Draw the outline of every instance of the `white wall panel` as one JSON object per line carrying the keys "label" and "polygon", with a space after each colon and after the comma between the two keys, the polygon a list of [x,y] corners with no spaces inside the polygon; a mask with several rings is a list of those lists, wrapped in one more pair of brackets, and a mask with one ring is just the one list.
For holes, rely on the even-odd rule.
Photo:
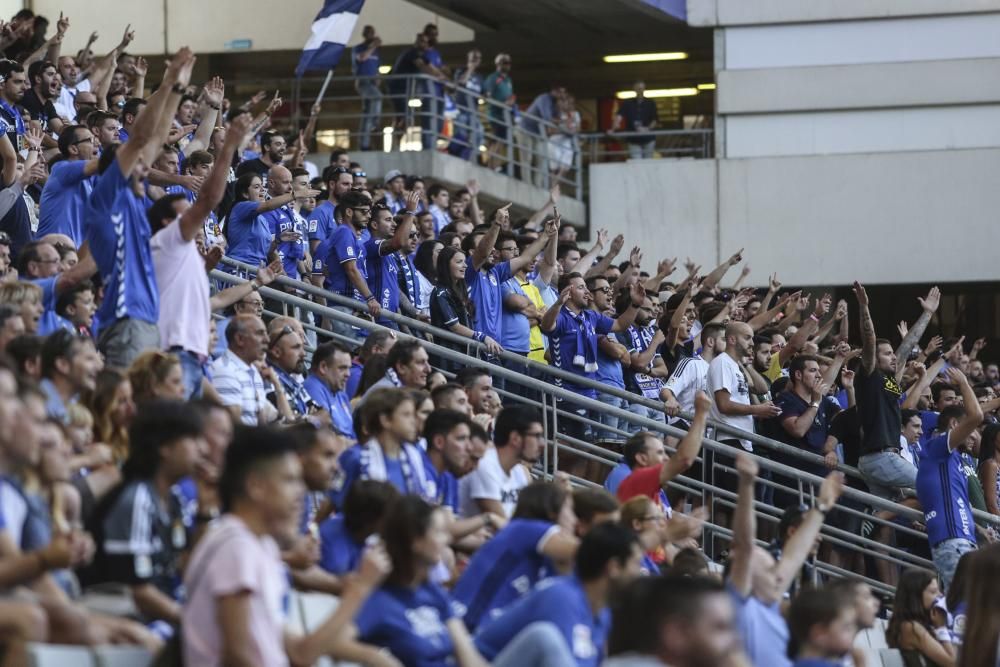
{"label": "white wall panel", "polygon": [[832,22],[725,28],[725,69],[735,69],[791,67],[806,66],[1000,57],[1000,13],[901,19]]}
{"label": "white wall panel", "polygon": [[730,158],[799,155],[984,148],[1000,146],[1000,104],[956,107],[925,107],[921,108],[830,112],[740,115],[726,117],[726,156]]}
{"label": "white wall panel", "polygon": [[1000,0],[884,0],[688,0],[688,20],[691,25],[698,26],[793,23],[816,21],[830,21],[928,15],[975,13],[1000,9]]}

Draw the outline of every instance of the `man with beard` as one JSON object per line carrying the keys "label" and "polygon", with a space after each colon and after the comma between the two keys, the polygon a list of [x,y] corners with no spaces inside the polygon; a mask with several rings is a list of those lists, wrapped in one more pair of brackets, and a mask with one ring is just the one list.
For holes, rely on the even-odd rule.
{"label": "man with beard", "polygon": [[259,158],[242,162],[236,169],[237,178],[249,172],[258,174],[262,180],[262,184],[266,187],[269,171],[274,167],[282,164],[286,148],[286,142],[283,136],[274,131],[268,131],[263,134],[260,141],[261,145],[261,154]]}
{"label": "man with beard", "polygon": [[22,101],[29,84],[23,67],[17,62],[10,60],[0,60],[0,107],[0,120],[2,120],[3,130],[7,135],[15,149],[19,152],[28,148],[25,139],[26,130],[22,114]]}
{"label": "man with beard", "polygon": [[40,287],[43,293],[42,302],[44,310],[38,326],[38,335],[44,336],[64,326],[64,322],[56,313],[56,304],[60,295],[69,290],[96,273],[96,267],[92,258],[88,255],[69,270],[59,273],[59,254],[53,245],[39,241],[27,243],[20,253],[17,266],[20,275]]}
{"label": "man with beard", "polygon": [[[598,367],[597,361],[598,337],[626,331],[633,322],[638,308],[645,300],[645,291],[640,284],[634,282],[629,291],[630,298],[625,309],[619,312],[617,319],[613,319],[589,309],[592,298],[580,273],[573,272],[565,275],[559,280],[560,300],[548,308],[540,323],[541,330],[550,337],[550,351],[553,365],[590,380],[596,380]],[[577,439],[583,439],[585,435],[584,424],[572,419],[560,419],[559,426],[566,434]],[[596,399],[598,393],[594,389],[573,384],[557,378],[556,385],[586,398]],[[580,416],[595,419],[585,407],[570,403],[568,408]]]}
{"label": "man with beard", "polygon": [[[763,393],[767,390],[750,386],[749,374],[744,365],[752,353],[753,345],[753,330],[747,323],[731,322],[726,329],[726,350],[710,362],[707,381],[709,395],[713,400],[711,418],[728,426],[748,432],[754,432],[754,416],[764,419],[780,415],[781,411],[770,401],[754,405],[750,404],[750,392]],[[720,442],[733,448],[753,451],[752,443],[745,439],[735,438],[724,432],[719,432],[716,437]],[[737,480],[733,474],[714,469],[716,485],[735,493]],[[704,458],[712,471],[711,459],[720,464],[733,467],[733,456],[709,451]]]}
{"label": "man with beard", "polygon": [[[647,295],[638,303],[634,323],[624,331],[617,334],[618,341],[626,347],[630,355],[630,365],[625,369],[624,378],[626,387],[634,394],[653,400],[664,401],[667,396],[664,390],[664,383],[669,374],[667,367],[658,351],[665,338],[663,331],[656,326],[652,301]],[[663,412],[646,406],[638,402],[632,402],[627,409],[634,414],[657,421],[664,421]],[[627,293],[621,293],[616,303],[616,308],[620,313],[627,309],[631,296]],[[627,429],[632,432],[637,432],[643,428],[636,424],[630,424]]]}
{"label": "man with beard", "polygon": [[48,336],[42,346],[41,355],[42,379],[39,386],[47,394],[46,411],[49,417],[62,422],[67,422],[67,407],[82,391],[94,391],[97,373],[101,370],[103,363],[91,339],[78,336],[69,331],[61,329]]}
{"label": "man with beard", "polygon": [[[22,105],[29,113],[33,121],[39,121],[44,131],[57,134],[62,130],[64,124],[53,104],[59,94],[61,86],[58,73],[54,64],[48,61],[36,61],[28,68],[28,80],[31,88],[25,92],[22,101]],[[55,141],[48,137],[46,148],[55,148]]]}
{"label": "man with beard", "polygon": [[277,380],[268,393],[268,398],[281,411],[281,403],[277,392],[283,392],[292,414],[285,417],[299,418],[307,415],[312,399],[301,381],[294,376],[302,377],[306,370],[304,341],[290,325],[285,325],[279,332],[271,336],[268,344],[267,363],[273,370]]}
{"label": "man with beard", "polygon": [[550,222],[545,233],[532,243],[521,253],[507,261],[496,262],[498,254],[496,245],[501,229],[509,226],[509,204],[498,210],[488,229],[481,237],[471,234],[462,241],[463,249],[470,257],[465,277],[470,299],[475,305],[475,324],[473,328],[496,340],[502,339],[503,283],[530,265],[534,259],[557,234],[557,224]]}
{"label": "man with beard", "polygon": [[[388,206],[381,202],[374,204],[369,222],[370,238],[364,243],[367,283],[372,294],[376,296],[382,311],[398,313],[400,302],[399,264],[395,255],[408,243],[418,199],[412,195],[407,197],[407,209],[400,214],[398,223]],[[388,328],[398,329],[398,325],[390,319],[380,318],[377,323]]]}
{"label": "man with beard", "polygon": [[[340,200],[336,213],[343,220],[315,250],[313,273],[314,282],[325,273],[324,287],[331,292],[367,303],[369,314],[376,319],[381,311],[379,300],[370,290],[367,283],[367,272],[365,246],[360,242],[360,238],[368,223],[371,213],[369,200],[359,192],[348,192]],[[358,334],[350,325],[332,321],[332,330],[336,333],[355,338]],[[334,309],[352,315],[358,313],[354,309],[343,306],[333,305]]]}
{"label": "man with beard", "polygon": [[332,235],[338,224],[338,218],[342,218],[342,214],[338,214],[336,209],[340,203],[341,198],[348,194],[353,186],[353,177],[347,167],[331,164],[323,170],[322,179],[328,193],[328,199],[318,204],[308,216],[308,231],[311,251],[315,258],[318,246]]}

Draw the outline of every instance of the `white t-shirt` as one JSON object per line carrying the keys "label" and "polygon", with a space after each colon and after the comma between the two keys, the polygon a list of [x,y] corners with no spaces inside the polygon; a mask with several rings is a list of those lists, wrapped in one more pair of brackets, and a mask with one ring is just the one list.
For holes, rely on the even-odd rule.
{"label": "white t-shirt", "polygon": [[183,237],[179,219],[172,222],[152,236],[151,243],[152,259],[160,297],[160,314],[158,324],[162,346],[167,349],[177,346],[207,358],[210,352],[209,348],[211,316],[209,281],[205,269],[205,265],[194,240],[186,241]]}
{"label": "white t-shirt", "polygon": [[[754,432],[754,426],[753,417],[748,415],[744,416],[723,415],[719,410],[715,399],[717,390],[728,390],[730,401],[748,406],[750,405],[750,397],[748,384],[740,365],[727,354],[723,353],[714,358],[709,367],[707,379],[708,393],[713,400],[710,417],[715,420],[745,431]],[[754,451],[750,440],[740,439],[743,448],[749,451]],[[716,434],[716,439],[733,439],[734,436],[720,432]]]}
{"label": "white t-shirt", "polygon": [[528,485],[529,479],[524,467],[519,464],[514,466],[508,475],[501,466],[495,446],[486,451],[475,470],[460,479],[460,505],[462,516],[467,517],[479,514],[480,510],[474,500],[479,499],[488,499],[500,502],[508,519],[512,515],[516,506],[520,489]]}
{"label": "white t-shirt", "polygon": [[218,618],[217,598],[245,591],[250,595],[246,635],[254,650],[256,664],[280,667],[289,665],[283,644],[284,626],[283,601],[288,592],[288,585],[278,546],[270,536],[256,536],[236,516],[226,515],[216,521],[195,548],[185,572],[185,585],[188,598],[182,613],[184,664],[208,667],[221,665],[222,639]]}
{"label": "white t-shirt", "polygon": [[[665,387],[671,391],[684,412],[690,413],[694,411],[695,398],[698,391],[707,391],[707,376],[710,364],[699,356],[682,358],[667,381]],[[672,416],[669,423],[673,423],[681,418]]]}

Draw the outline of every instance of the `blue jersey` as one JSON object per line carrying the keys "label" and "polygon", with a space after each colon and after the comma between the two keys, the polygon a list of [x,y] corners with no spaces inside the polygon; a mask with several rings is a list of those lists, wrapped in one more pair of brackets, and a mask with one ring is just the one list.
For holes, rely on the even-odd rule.
{"label": "blue jersey", "polygon": [[603,659],[605,643],[610,623],[610,611],[604,607],[596,615],[592,612],[581,582],[574,576],[557,578],[543,582],[530,594],[509,607],[502,615],[480,627],[475,637],[475,643],[481,654],[488,660],[494,659],[513,638],[532,623],[545,621],[554,624],[562,635],[573,656],[578,667],[597,667]]}
{"label": "blue jersey", "polygon": [[632,470],[623,459],[609,474],[604,483],[604,487],[610,494],[616,494],[618,486],[631,474]]}
{"label": "blue jersey", "polygon": [[475,305],[475,320],[473,328],[498,341],[502,339],[502,289],[501,285],[512,277],[509,262],[503,262],[492,267],[476,270],[470,261],[467,268],[465,277],[470,299]]}
{"label": "blue jersey", "polygon": [[61,328],[65,328],[66,320],[58,315],[55,310],[57,299],[55,287],[58,280],[58,276],[53,276],[48,278],[29,280],[33,283],[40,287],[43,292],[42,303],[44,310],[38,324],[38,328],[37,335],[44,337]]}
{"label": "blue jersey", "polygon": [[[506,350],[526,353],[530,351],[530,332],[531,326],[527,317],[519,310],[512,310],[504,306],[502,312],[502,333],[499,342]],[[521,286],[520,279],[515,276],[503,283],[502,288],[502,295],[504,299],[513,294],[528,298]]]}
{"label": "blue jersey", "polygon": [[355,76],[377,76],[380,63],[380,48],[375,48],[366,60],[360,62],[359,57],[371,46],[367,42],[363,42],[352,48],[352,71]]}
{"label": "blue jersey", "polygon": [[286,275],[295,280],[299,279],[298,262],[305,257],[307,225],[289,206],[283,206],[261,215],[266,223],[272,237],[279,237],[283,232],[292,231],[299,232],[301,238],[297,241],[279,242],[277,246],[277,253]]}
{"label": "blue jersey", "polygon": [[[384,462],[384,480],[397,488],[401,494],[414,494],[424,498],[428,496],[426,485],[426,473],[422,454],[414,446],[404,446],[398,458],[391,458],[383,454],[381,458]],[[341,508],[351,485],[358,479],[369,479],[368,456],[363,450],[366,445],[357,444],[346,449],[338,459],[340,470],[331,490],[329,496],[334,507]],[[371,446],[378,446],[376,442]]]}
{"label": "blue jersey", "polygon": [[130,318],[156,324],[159,316],[159,294],[154,272],[150,245],[151,231],[145,211],[153,204],[147,196],[135,196],[129,179],[122,172],[116,158],[106,171],[99,177],[89,200],[85,216],[85,226],[91,252],[105,285],[105,293],[97,317],[100,327],[109,326],[121,319]]}
{"label": "blue jersey", "polygon": [[334,204],[328,200],[318,204],[313,210],[307,218],[308,228],[308,237],[310,241],[317,241],[321,242],[327,239],[337,225],[334,215]]}
{"label": "blue jersey", "polygon": [[[637,372],[630,368],[624,370],[624,380],[629,391],[654,400],[659,400],[660,394],[664,381],[660,378],[654,377],[642,372]],[[618,341],[624,345],[632,355],[636,355],[647,349],[654,336],[654,329],[632,325],[624,332],[617,335]],[[654,359],[660,354],[654,354]],[[652,359],[649,366],[652,367]]]}
{"label": "blue jersey", "polygon": [[[554,329],[548,333],[553,365],[570,372],[595,381],[597,374],[597,337],[611,332],[615,321],[592,310],[584,310],[578,315],[574,315],[567,307],[562,307],[557,317]],[[575,385],[567,381],[556,378],[557,385],[586,397],[596,398],[596,390]]]}
{"label": "blue jersey", "polygon": [[38,228],[35,235],[38,239],[48,234],[56,233],[65,234],[71,238],[76,247],[80,247],[85,239],[84,216],[88,199],[93,189],[96,177],[83,174],[88,161],[80,160],[62,160],[53,165],[41,195]]}
{"label": "blue jersey", "polygon": [[[399,313],[399,299],[398,264],[391,254],[382,256],[380,249],[382,244],[388,240],[369,238],[364,244],[363,249],[366,266],[367,283],[370,293],[376,297],[382,310],[395,313]],[[380,317],[378,321],[383,324],[391,323],[388,319]]]}
{"label": "blue jersey", "polygon": [[360,384],[362,373],[365,366],[355,359],[352,363],[349,376],[345,388],[345,393],[350,400],[355,395]]}
{"label": "blue jersey", "polygon": [[475,553],[453,589],[454,600],[463,612],[463,620],[470,631],[474,631],[480,624],[488,621],[511,604],[528,593],[541,578],[546,569],[551,567],[550,560],[541,553],[545,543],[554,533],[559,532],[559,527],[548,521],[524,519],[514,519]]}
{"label": "blue jersey", "polygon": [[436,584],[426,583],[414,589],[385,584],[370,596],[355,618],[359,641],[388,649],[401,662],[408,667],[442,667],[454,665],[453,655],[454,649],[446,624],[454,616],[447,593]]}
{"label": "blue jersey", "polygon": [[968,490],[968,481],[962,465],[960,451],[949,448],[949,433],[930,438],[923,446],[916,481],[917,494],[924,512],[929,544],[933,547],[946,540],[953,539],[964,539],[976,544],[975,530]]}
{"label": "blue jersey", "polygon": [[330,389],[326,382],[314,374],[310,374],[303,383],[306,391],[313,400],[330,414],[333,429],[342,435],[353,440],[357,439],[353,427],[353,418],[349,399],[344,391],[334,392]]}
{"label": "blue jersey", "polygon": [[[596,375],[598,382],[624,390],[625,388],[623,373],[623,369],[621,361],[608,355],[598,346],[597,355],[597,371]],[[619,342],[612,336],[608,337],[614,342]]]}
{"label": "blue jersey", "polygon": [[438,473],[425,450],[421,450],[424,458],[424,469],[427,477],[432,486],[428,491],[431,498],[438,506],[450,508],[454,516],[461,516],[459,502],[459,494],[458,481],[452,473],[446,470]]}
{"label": "blue jersey", "polygon": [[348,278],[343,266],[347,262],[354,262],[363,278],[367,279],[366,270],[366,260],[363,247],[359,243],[351,227],[345,224],[337,226],[330,236],[317,250],[315,259],[317,263],[321,262],[326,271],[327,278],[324,284],[328,290],[338,294],[362,300],[360,294]]}
{"label": "blue jersey", "polygon": [[341,575],[355,571],[359,564],[364,544],[358,544],[350,535],[345,526],[344,516],[339,515],[327,518],[319,527],[320,539],[320,555],[319,564],[322,569],[333,574]]}
{"label": "blue jersey", "polygon": [[236,204],[230,212],[226,224],[229,246],[227,253],[229,257],[254,266],[266,261],[274,236],[264,216],[258,213],[260,202],[244,201]]}

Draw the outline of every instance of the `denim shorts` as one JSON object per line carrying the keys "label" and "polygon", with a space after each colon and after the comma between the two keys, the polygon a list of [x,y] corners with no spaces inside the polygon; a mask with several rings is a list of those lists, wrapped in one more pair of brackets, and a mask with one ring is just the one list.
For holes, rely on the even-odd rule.
{"label": "denim shorts", "polygon": [[901,489],[911,489],[915,487],[917,470],[913,465],[897,453],[892,451],[883,451],[860,456],[858,468],[865,482],[868,486],[872,494],[886,499],[895,500],[899,498]]}
{"label": "denim shorts", "polygon": [[963,555],[977,549],[977,545],[973,542],[963,538],[953,538],[941,542],[931,548],[932,559],[941,581],[942,592],[947,592],[952,580],[959,561]]}

